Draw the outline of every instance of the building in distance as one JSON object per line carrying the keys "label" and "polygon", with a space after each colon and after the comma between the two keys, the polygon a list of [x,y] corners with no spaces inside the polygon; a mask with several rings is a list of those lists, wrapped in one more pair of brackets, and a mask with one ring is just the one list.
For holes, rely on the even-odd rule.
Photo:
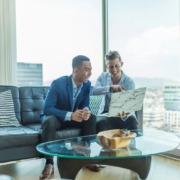
{"label": "building in distance", "polygon": [[42,64],[30,63],[18,62],[17,65],[17,84],[19,87],[22,86],[42,86],[43,84],[43,68]]}

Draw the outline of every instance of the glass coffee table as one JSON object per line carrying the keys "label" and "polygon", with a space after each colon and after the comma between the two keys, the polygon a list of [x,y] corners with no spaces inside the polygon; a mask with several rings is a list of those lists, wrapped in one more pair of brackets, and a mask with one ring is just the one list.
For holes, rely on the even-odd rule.
{"label": "glass coffee table", "polygon": [[84,166],[91,164],[96,164],[109,165],[126,168],[134,171],[138,174],[141,179],[146,179],[149,173],[151,164],[151,156],[157,154],[161,154],[172,150],[178,147],[180,143],[180,139],[173,134],[167,132],[156,130],[149,130],[147,129],[142,132],[140,129],[138,132],[138,136],[134,139],[132,139],[128,147],[129,148],[117,149],[110,150],[108,149],[102,148],[98,141],[97,135],[85,136],[59,140],[53,141],[48,142],[39,144],[36,148],[40,153],[51,156],[57,156],[57,163],[59,172],[61,177],[69,179],[74,179],[79,170]]}

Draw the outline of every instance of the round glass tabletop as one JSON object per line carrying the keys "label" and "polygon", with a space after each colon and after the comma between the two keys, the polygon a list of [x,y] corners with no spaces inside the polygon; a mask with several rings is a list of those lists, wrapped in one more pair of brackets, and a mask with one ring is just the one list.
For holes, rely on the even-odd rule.
{"label": "round glass tabletop", "polygon": [[128,147],[129,148],[109,149],[103,148],[99,143],[97,135],[84,136],[66,139],[51,141],[37,145],[37,150],[41,153],[46,155],[66,158],[93,159],[106,159],[121,158],[147,156],[151,155],[164,153],[172,150],[178,147],[180,143],[180,139],[176,136],[174,134],[163,131],[156,130],[152,130],[144,129],[142,134],[141,130],[138,131],[138,135],[136,138],[132,139]]}

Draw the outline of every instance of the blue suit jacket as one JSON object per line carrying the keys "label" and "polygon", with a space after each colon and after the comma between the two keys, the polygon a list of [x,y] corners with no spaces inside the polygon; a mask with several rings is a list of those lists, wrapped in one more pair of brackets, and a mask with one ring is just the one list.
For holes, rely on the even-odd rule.
{"label": "blue suit jacket", "polygon": [[[67,112],[72,112],[73,100],[73,90],[72,79],[72,75],[70,76],[64,76],[57,79],[53,81],[50,87],[46,97],[43,111],[44,115],[52,115],[56,117],[62,121],[64,121],[65,117]],[[91,84],[89,80],[87,83],[83,83],[83,86],[79,95],[78,95],[76,103],[74,107],[73,112],[78,109],[83,109],[84,107],[88,107],[89,109],[89,99]]]}

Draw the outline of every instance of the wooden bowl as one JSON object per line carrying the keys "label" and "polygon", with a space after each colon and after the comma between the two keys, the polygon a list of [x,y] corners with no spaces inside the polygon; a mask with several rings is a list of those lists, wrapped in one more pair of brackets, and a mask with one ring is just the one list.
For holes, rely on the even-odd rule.
{"label": "wooden bowl", "polygon": [[127,148],[130,143],[131,139],[135,138],[136,137],[136,133],[131,132],[129,131],[125,131],[120,129],[116,129],[114,130],[109,130],[100,132],[97,134],[99,141],[100,145],[105,148],[112,149],[123,148]]}

